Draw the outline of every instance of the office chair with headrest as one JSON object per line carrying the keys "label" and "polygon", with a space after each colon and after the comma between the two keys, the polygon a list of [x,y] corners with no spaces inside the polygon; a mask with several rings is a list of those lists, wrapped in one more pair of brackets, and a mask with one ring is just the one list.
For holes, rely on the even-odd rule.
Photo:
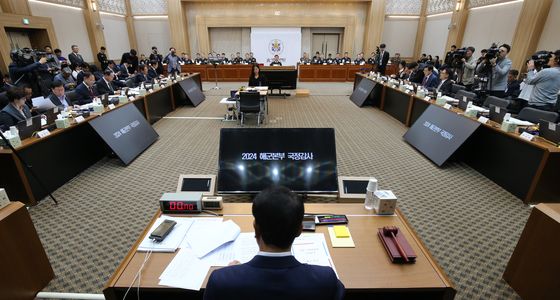
{"label": "office chair with headrest", "polygon": [[125,83],[126,87],[130,88],[134,88],[135,86],[135,79],[136,78],[132,77],[128,79],[127,79]]}
{"label": "office chair with headrest", "polygon": [[490,105],[493,105],[502,108],[507,109],[507,108],[509,105],[509,101],[505,99],[493,96],[488,96],[485,100],[483,104],[484,107],[490,107]]}
{"label": "office chair with headrest", "polygon": [[260,96],[260,93],[256,92],[242,92],[238,95],[240,96],[238,102],[239,102],[238,109],[240,116],[239,121],[240,119],[240,125],[244,125],[244,119],[246,114],[257,114],[257,125],[260,126],[261,122],[261,116],[263,113]]}
{"label": "office chair with headrest", "polygon": [[0,110],[2,110],[9,102],[9,100],[6,95],[6,92],[2,92],[1,94],[0,92]]}
{"label": "office chair with headrest", "polygon": [[71,102],[72,106],[77,100],[77,93],[76,95],[75,91],[67,91],[65,94],[67,99]]}
{"label": "office chair with headrest", "polygon": [[558,113],[549,111],[542,110],[534,108],[528,107],[524,107],[520,112],[517,118],[528,121],[532,123],[538,124],[540,120],[550,121],[548,122],[556,123],[558,118]]}
{"label": "office chair with headrest", "polygon": [[452,92],[451,90],[452,96],[455,96],[456,95],[458,91],[463,90],[467,89],[466,88],[465,86],[457,84],[452,84]]}

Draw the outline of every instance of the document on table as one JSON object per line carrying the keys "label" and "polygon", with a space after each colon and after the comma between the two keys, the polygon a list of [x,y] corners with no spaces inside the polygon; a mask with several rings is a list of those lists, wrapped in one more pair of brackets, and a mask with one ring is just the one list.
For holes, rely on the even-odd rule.
{"label": "document on table", "polygon": [[518,119],[511,117],[509,120],[509,122],[514,124],[518,126],[532,126],[536,124],[530,122]]}
{"label": "document on table", "polygon": [[217,225],[223,222],[223,218],[213,217],[198,217],[194,218],[190,218],[193,222],[186,235],[178,248],[190,248],[188,241],[196,239],[196,233],[209,227]]}
{"label": "document on table", "polygon": [[338,276],[327,246],[325,238],[323,233],[305,233],[296,238],[292,246],[292,253],[299,262],[314,265],[327,266],[332,268]]}
{"label": "document on table", "polygon": [[235,240],[240,233],[240,227],[231,220],[219,223],[208,222],[207,226],[201,226],[197,231],[193,230],[189,233],[187,241],[188,244],[198,258],[201,258],[224,244]]}
{"label": "document on table", "polygon": [[245,232],[240,234],[235,241],[227,243],[211,252],[201,259],[212,266],[227,266],[232,261],[236,260],[241,263],[245,263],[251,260],[259,251],[258,245],[256,241],[254,232]]}
{"label": "document on table", "polygon": [[[138,251],[168,252],[175,252],[180,245],[192,224],[193,224],[193,218],[187,218],[164,216],[162,216],[156,220],[153,225],[147,233],[138,247]],[[149,239],[150,234],[166,219],[177,222],[173,229],[165,239],[161,242],[157,243]]]}
{"label": "document on table", "polygon": [[207,275],[210,268],[209,264],[201,260],[195,255],[191,249],[183,248],[182,247],[171,262],[160,276],[159,284],[161,285],[186,289],[193,290],[200,290],[203,282]]}
{"label": "document on table", "polygon": [[53,104],[51,100],[42,96],[34,98],[31,99],[34,107],[38,107],[36,108],[41,111],[45,111],[52,108],[56,107],[57,106]]}

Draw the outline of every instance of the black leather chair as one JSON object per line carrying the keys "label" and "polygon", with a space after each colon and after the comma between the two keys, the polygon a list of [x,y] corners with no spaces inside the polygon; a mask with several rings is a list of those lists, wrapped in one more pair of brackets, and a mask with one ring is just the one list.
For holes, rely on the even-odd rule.
{"label": "black leather chair", "polygon": [[76,95],[75,91],[68,91],[64,94],[66,94],[66,96],[71,103],[72,104],[74,104],[77,100],[77,93]]}
{"label": "black leather chair", "polygon": [[534,108],[528,107],[526,107],[522,109],[517,117],[520,119],[528,121],[533,123],[538,124],[540,120],[550,121],[548,122],[556,123],[558,118],[558,113],[549,111],[542,110]]}
{"label": "black leather chair", "polygon": [[9,102],[8,98],[7,97],[6,92],[2,92],[1,94],[0,92],[0,110],[2,110]]}
{"label": "black leather chair", "polygon": [[127,79],[125,83],[126,87],[130,88],[134,88],[135,86],[135,81],[134,77]]}
{"label": "black leather chair", "polygon": [[245,114],[257,114],[257,125],[260,126],[261,122],[261,114],[264,118],[263,108],[261,102],[261,98],[259,92],[242,92],[238,95],[240,96],[239,101],[238,109],[240,117],[240,125],[244,125]]}
{"label": "black leather chair", "polygon": [[466,88],[465,86],[457,84],[453,84],[452,87],[452,92],[451,90],[452,95],[450,96],[454,97],[457,93],[457,92],[461,90],[465,90]]}
{"label": "black leather chair", "polygon": [[488,96],[485,100],[483,104],[483,106],[488,108],[491,104],[492,105],[502,108],[507,109],[508,105],[509,105],[509,101],[505,99],[493,96]]}

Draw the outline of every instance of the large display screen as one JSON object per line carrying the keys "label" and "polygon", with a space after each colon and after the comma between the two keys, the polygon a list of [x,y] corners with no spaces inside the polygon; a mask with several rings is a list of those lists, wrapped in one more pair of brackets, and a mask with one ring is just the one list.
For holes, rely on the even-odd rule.
{"label": "large display screen", "polygon": [[135,105],[131,103],[105,113],[97,118],[91,120],[89,123],[97,133],[120,159],[126,166],[139,155],[157,140],[159,136],[146,120]]}
{"label": "large display screen", "polygon": [[271,185],[283,185],[298,193],[336,193],[338,189],[335,135],[333,128],[223,128],[220,135],[218,193],[257,193]]}

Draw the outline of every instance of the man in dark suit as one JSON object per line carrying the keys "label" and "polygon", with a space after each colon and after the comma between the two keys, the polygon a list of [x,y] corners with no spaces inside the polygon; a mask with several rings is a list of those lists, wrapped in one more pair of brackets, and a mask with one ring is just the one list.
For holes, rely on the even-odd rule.
{"label": "man in dark suit", "polygon": [[152,47],[152,52],[149,57],[149,59],[150,61],[155,60],[159,63],[158,64],[157,70],[158,74],[162,74],[163,70],[162,61],[163,63],[163,57],[162,55],[158,53],[158,51],[157,47],[153,46]]}
{"label": "man in dark suit", "polygon": [[82,56],[78,53],[79,51],[79,47],[76,45],[72,45],[71,47],[72,51],[68,56],[71,66],[71,70],[72,68],[74,70],[77,66],[81,66],[84,62],[84,60]]}
{"label": "man in dark suit", "polygon": [[152,82],[148,79],[148,71],[146,66],[144,65],[140,65],[138,68],[138,72],[136,73],[134,81],[135,85],[135,86],[139,86],[143,83],[148,83]]}
{"label": "man in dark suit", "polygon": [[119,80],[125,80],[130,77],[130,72],[129,74],[128,67],[129,67],[128,62],[123,62],[119,67],[119,71],[117,76]]}
{"label": "man in dark suit", "polygon": [[96,94],[95,90],[94,92],[95,76],[89,72],[85,72],[83,76],[84,79],[82,83],[76,87],[74,91],[76,95],[76,104],[82,105],[86,104],[91,103]]}
{"label": "man in dark suit", "polygon": [[426,65],[423,70],[424,74],[424,78],[422,82],[422,86],[427,89],[429,90],[437,87],[439,82],[439,81],[436,75],[434,74],[432,65]]}
{"label": "man in dark suit", "polygon": [[139,64],[139,60],[137,55],[137,51],[135,49],[131,49],[130,52],[123,53],[122,57],[121,58],[121,64],[125,62],[129,63],[128,64],[128,72],[130,73],[134,73],[136,69],[137,69]]}
{"label": "man in dark suit", "polygon": [[385,50],[386,46],[385,44],[381,44],[379,47],[380,48],[379,59],[377,63],[378,65],[377,69],[380,74],[385,75],[386,68],[390,58],[390,54],[389,52]]}
{"label": "man in dark suit", "polygon": [[125,84],[118,82],[120,81],[114,81],[115,76],[113,72],[108,69],[103,72],[103,77],[95,83],[95,88],[98,95],[108,94],[111,95],[116,94],[116,93],[119,89],[119,87],[123,87],[124,85]]}
{"label": "man in dark suit", "polygon": [[[153,80],[159,78],[159,74],[157,71],[158,66],[158,62],[156,60],[152,60],[148,69],[148,78],[149,80]],[[192,64],[192,61],[191,62]]]}
{"label": "man in dark suit", "polygon": [[62,109],[66,109],[67,107],[72,106],[72,102],[66,97],[65,92],[64,83],[60,81],[56,80],[52,83],[51,89],[51,93],[48,97],[51,102],[58,107]]}
{"label": "man in dark suit", "polygon": [[441,92],[443,96],[444,95],[449,96],[452,92],[452,87],[453,83],[450,78],[450,74],[453,72],[448,68],[445,68],[441,70],[439,75],[440,79],[440,83],[438,85],[436,89],[436,92]]}
{"label": "man in dark suit", "polygon": [[274,59],[273,60],[270,64],[270,66],[282,66],[282,64],[279,59],[279,57],[276,53],[276,55],[274,55]]}
{"label": "man in dark suit", "polygon": [[304,211],[303,202],[293,193],[285,187],[271,187],[261,192],[253,201],[252,211],[254,218],[253,226],[255,231],[255,236],[260,251],[252,260],[244,264],[236,265],[234,260],[228,267],[213,271],[208,281],[204,295],[204,299],[208,300],[217,299],[319,299],[343,299],[344,293],[344,287],[330,267],[303,264],[297,261],[291,253],[291,247],[295,238],[301,234]]}
{"label": "man in dark suit", "polygon": [[521,81],[517,80],[519,73],[519,71],[515,69],[511,69],[508,73],[507,83],[507,87],[505,91],[505,98],[514,99],[516,99],[519,95],[521,91],[520,88],[520,82]]}

